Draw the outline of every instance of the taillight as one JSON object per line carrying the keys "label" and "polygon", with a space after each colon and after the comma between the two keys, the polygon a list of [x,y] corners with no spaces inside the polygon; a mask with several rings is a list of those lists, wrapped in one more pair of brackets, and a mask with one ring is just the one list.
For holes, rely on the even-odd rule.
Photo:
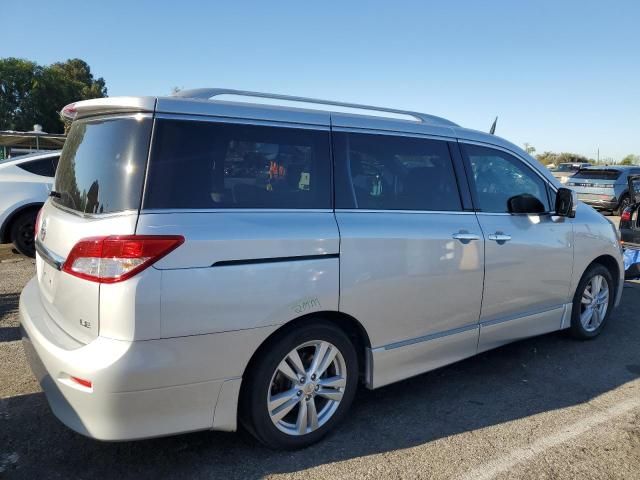
{"label": "taillight", "polygon": [[145,269],[184,243],[184,236],[175,236],[129,235],[125,236],[92,237],[80,240],[71,250],[62,268],[63,272],[88,280],[100,283],[114,283],[128,279]]}
{"label": "taillight", "polygon": [[77,111],[75,107],[75,103],[72,103],[67,105],[62,109],[61,114],[61,115],[69,120],[73,121],[76,117],[77,115]]}
{"label": "taillight", "polygon": [[38,233],[40,229],[40,224],[42,212],[43,209],[41,208],[38,212],[36,218],[36,220],[34,230],[34,238],[36,238],[38,237]]}
{"label": "taillight", "polygon": [[621,221],[625,221],[626,222],[631,221],[632,209],[628,207],[622,212],[620,219]]}

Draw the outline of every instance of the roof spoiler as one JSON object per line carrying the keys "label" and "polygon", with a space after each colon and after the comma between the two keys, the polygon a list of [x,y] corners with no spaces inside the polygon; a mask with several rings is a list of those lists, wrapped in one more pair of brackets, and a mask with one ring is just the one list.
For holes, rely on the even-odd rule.
{"label": "roof spoiler", "polygon": [[106,97],[75,102],[65,106],[60,113],[61,117],[66,120],[72,121],[81,117],[112,113],[143,113],[148,112],[152,113],[155,109],[155,97]]}

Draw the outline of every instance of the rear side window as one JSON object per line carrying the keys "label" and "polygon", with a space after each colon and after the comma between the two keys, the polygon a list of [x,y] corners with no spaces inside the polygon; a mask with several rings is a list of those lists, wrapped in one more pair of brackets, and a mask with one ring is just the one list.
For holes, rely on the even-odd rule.
{"label": "rear side window", "polygon": [[238,124],[158,119],[155,128],[144,205],[145,209],[280,208],[294,209],[331,208],[329,131]]}
{"label": "rear side window", "polygon": [[337,165],[336,192],[336,207],[341,208],[349,208],[386,210],[460,211],[462,207],[451,158],[446,142],[412,137],[339,132],[334,134],[335,154]]}
{"label": "rear side window", "polygon": [[52,177],[55,175],[55,171],[58,159],[58,156],[53,158],[46,158],[22,163],[17,165],[20,168],[28,172],[38,175],[48,177]]}
{"label": "rear side window", "polygon": [[96,214],[117,212],[139,208],[151,129],[151,118],[113,118],[109,119],[86,121],[77,121],[73,123],[62,152],[56,173],[54,189],[57,195],[53,197],[53,202],[73,210],[83,213]]}
{"label": "rear side window", "polygon": [[621,174],[621,172],[617,170],[597,169],[583,169],[574,174],[572,178],[575,179],[589,179],[612,180],[616,180]]}

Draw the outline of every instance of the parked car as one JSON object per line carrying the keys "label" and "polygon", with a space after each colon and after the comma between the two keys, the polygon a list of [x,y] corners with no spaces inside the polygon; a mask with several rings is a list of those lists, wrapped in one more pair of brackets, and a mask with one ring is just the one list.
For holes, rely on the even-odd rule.
{"label": "parked car", "polygon": [[558,179],[563,184],[567,182],[569,178],[581,169],[591,166],[591,164],[587,162],[569,162],[565,163],[561,163],[551,170],[554,177]]}
{"label": "parked car", "polygon": [[49,152],[26,155],[0,161],[0,243],[12,243],[19,252],[30,257],[35,256],[34,227],[37,213],[44,203],[51,189],[56,168],[60,155],[60,151]]}
{"label": "parked car", "polygon": [[[622,256],[616,229],[606,219],[574,197],[542,165],[518,147],[498,137],[460,127],[450,121],[427,114],[276,95],[213,89],[180,92],[176,97],[117,97],[81,101],[62,110],[74,119],[60,161],[51,197],[41,211],[37,231],[37,276],[26,285],[19,300],[23,341],[32,367],[56,416],[77,432],[102,440],[137,439],[204,429],[234,431],[240,425],[271,448],[299,448],[317,441],[345,418],[359,384],[375,389],[523,338],[563,329],[582,339],[598,336],[621,298],[623,280]],[[324,111],[220,100],[217,96],[227,94],[322,104]],[[331,106],[405,115],[413,120],[333,112]]]}
{"label": "parked car", "polygon": [[639,219],[640,209],[640,175],[630,175],[628,178],[628,188],[631,204],[622,212],[619,224],[621,236],[621,240],[625,249],[625,256],[626,278],[635,278],[640,277],[640,223]]}
{"label": "parked car", "polygon": [[631,203],[627,180],[629,175],[640,174],[640,167],[628,166],[607,166],[605,167],[593,167],[582,169],[574,175],[566,182],[566,186],[576,191],[580,200],[599,210],[613,211],[618,216]]}

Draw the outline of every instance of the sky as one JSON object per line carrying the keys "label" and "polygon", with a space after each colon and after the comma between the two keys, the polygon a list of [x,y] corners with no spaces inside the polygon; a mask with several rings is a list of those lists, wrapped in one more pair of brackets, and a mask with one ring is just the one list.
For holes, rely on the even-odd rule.
{"label": "sky", "polygon": [[173,88],[222,87],[321,98],[412,110],[443,116],[463,126],[486,131],[498,115],[497,134],[521,146],[526,142],[538,151],[573,152],[592,158],[619,160],[629,153],[640,154],[640,4],[639,0],[436,1],[248,1],[104,1],[0,0],[1,24],[0,57],[21,57],[45,64],[77,57],[88,62],[95,76],[105,78],[109,95],[167,95]]}

